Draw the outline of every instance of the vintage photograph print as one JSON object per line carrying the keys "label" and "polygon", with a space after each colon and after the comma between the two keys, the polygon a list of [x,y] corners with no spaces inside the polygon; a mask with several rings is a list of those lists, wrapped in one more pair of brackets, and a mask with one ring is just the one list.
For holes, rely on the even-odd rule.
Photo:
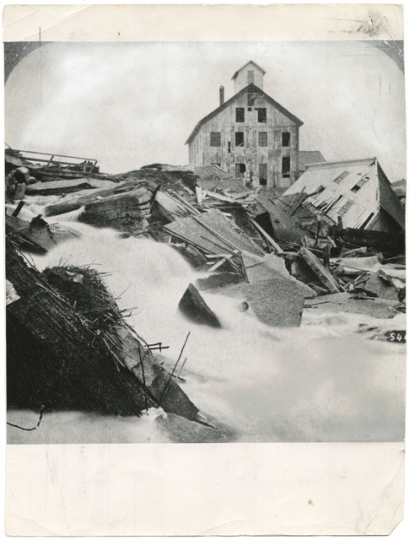
{"label": "vintage photograph print", "polygon": [[360,442],[404,441],[406,324],[405,313],[405,207],[406,185],[403,41],[373,40],[370,26],[364,39],[349,41],[252,41],[46,42],[39,33],[37,41],[5,42],[5,142],[7,326],[7,440],[8,444]]}

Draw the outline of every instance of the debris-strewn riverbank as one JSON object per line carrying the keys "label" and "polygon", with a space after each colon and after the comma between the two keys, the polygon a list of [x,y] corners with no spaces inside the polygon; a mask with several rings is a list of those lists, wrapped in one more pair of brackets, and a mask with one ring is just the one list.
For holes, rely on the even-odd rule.
{"label": "debris-strewn riverbank", "polygon": [[[194,171],[157,164],[121,175],[101,175],[89,161],[78,167],[35,167],[33,162],[15,155],[8,171],[6,217],[8,301],[7,312],[9,422],[21,426],[36,425],[36,410],[45,409],[41,425],[31,433],[9,426],[10,442],[39,442],[66,439],[77,422],[84,428],[78,442],[201,441],[358,440],[365,425],[369,428],[364,440],[391,440],[403,434],[404,356],[402,343],[388,343],[392,331],[404,331],[405,291],[405,259],[394,244],[389,252],[382,237],[381,248],[348,244],[343,236],[313,222],[301,223],[283,209],[268,192],[249,190],[214,166]],[[378,408],[368,396],[376,394],[385,420],[375,419]],[[101,434],[102,428],[118,435]]]}

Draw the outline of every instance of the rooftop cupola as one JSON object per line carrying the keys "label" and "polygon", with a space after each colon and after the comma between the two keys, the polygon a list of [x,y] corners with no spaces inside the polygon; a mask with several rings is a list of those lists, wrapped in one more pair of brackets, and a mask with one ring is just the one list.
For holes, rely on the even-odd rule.
{"label": "rooftop cupola", "polygon": [[263,78],[266,72],[259,66],[253,61],[250,61],[247,63],[233,75],[232,79],[235,85],[234,92],[236,94],[251,83],[263,90]]}

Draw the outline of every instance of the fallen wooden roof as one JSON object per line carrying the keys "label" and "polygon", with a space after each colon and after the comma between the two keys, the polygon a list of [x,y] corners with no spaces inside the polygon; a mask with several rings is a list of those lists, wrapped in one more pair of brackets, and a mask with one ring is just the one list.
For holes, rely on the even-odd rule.
{"label": "fallen wooden roof", "polygon": [[283,194],[283,198],[303,191],[309,196],[302,206],[309,204],[336,223],[339,215],[342,217],[344,227],[355,228],[370,228],[370,223],[382,207],[403,229],[405,225],[405,218],[404,211],[385,174],[382,170],[376,158],[368,159],[318,163],[308,166],[306,172]]}

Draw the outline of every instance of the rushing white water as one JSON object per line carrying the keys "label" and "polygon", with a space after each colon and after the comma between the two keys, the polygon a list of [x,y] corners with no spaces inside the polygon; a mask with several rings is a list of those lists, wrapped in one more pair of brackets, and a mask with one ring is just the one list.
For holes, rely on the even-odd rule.
{"label": "rushing white water", "polygon": [[[238,308],[239,301],[218,295],[203,293],[203,297],[222,323],[223,329],[214,329],[192,323],[178,312],[178,303],[187,286],[199,277],[178,253],[169,246],[143,239],[121,238],[116,231],[97,229],[74,222],[65,224],[81,233],[81,238],[62,243],[44,257],[37,256],[33,258],[39,270],[59,264],[81,265],[90,264],[106,274],[103,279],[122,309],[134,308],[128,321],[148,343],[160,342],[171,347],[161,359],[168,368],[173,368],[187,333],[191,333],[182,358],[188,357],[182,375],[186,382],[180,382],[182,388],[201,411],[218,429],[207,428],[172,415],[166,417],[118,418],[75,412],[45,414],[40,429],[28,433],[9,427],[9,442],[198,442],[343,441],[367,441],[402,440],[404,433],[405,347],[368,339],[365,334],[356,334],[358,324],[367,323],[375,327],[405,328],[403,316],[391,321],[348,314],[316,314],[305,309],[301,328],[268,328]],[[26,411],[9,411],[9,421],[21,425],[35,425],[36,413]]]}

